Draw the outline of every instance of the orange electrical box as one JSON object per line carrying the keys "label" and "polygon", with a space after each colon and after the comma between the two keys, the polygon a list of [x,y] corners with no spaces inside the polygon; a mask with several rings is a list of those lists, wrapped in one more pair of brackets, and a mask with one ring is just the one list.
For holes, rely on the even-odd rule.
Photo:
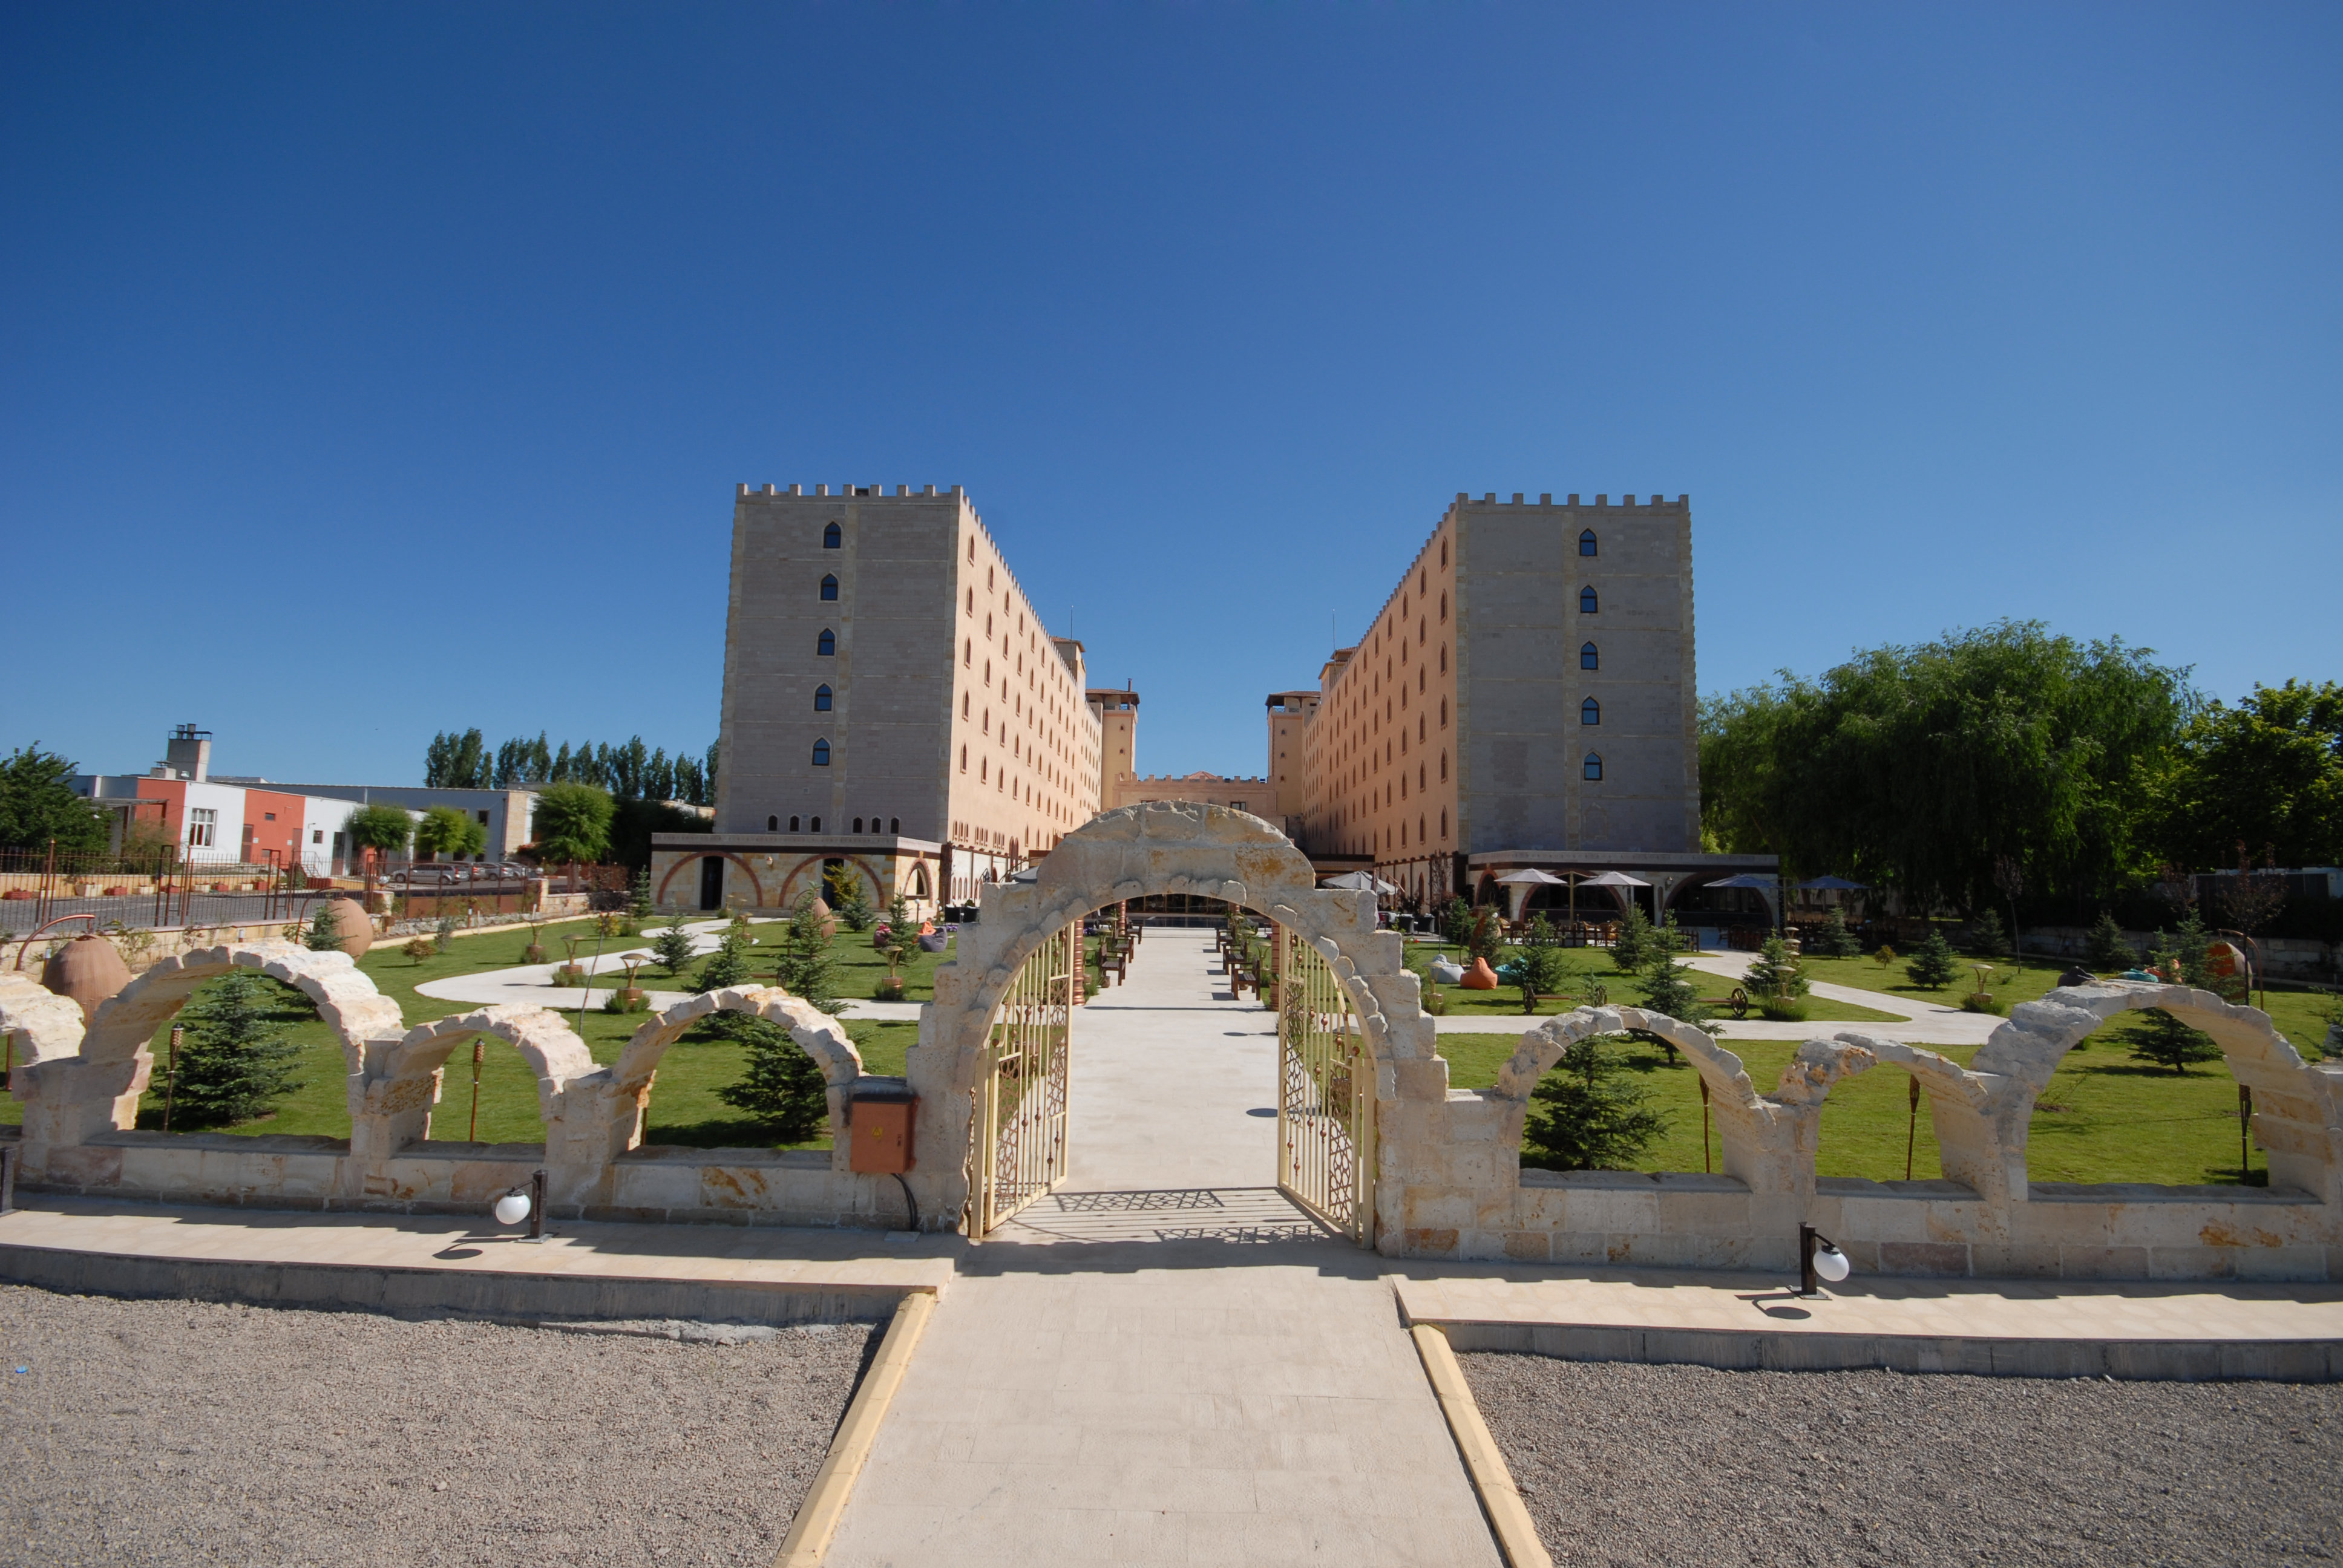
{"label": "orange electrical box", "polygon": [[915,1099],[908,1094],[892,1097],[858,1097],[850,1102],[849,1129],[850,1140],[850,1170],[855,1172],[886,1174],[908,1172],[912,1167],[911,1147]]}

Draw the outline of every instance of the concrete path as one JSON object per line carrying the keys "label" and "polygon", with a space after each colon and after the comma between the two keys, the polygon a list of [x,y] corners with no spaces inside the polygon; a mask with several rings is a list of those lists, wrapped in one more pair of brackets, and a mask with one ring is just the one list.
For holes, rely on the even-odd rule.
{"label": "concrete path", "polygon": [[1071,1073],[1071,1180],[960,1261],[826,1560],[834,1568],[916,1564],[1232,1563],[1495,1564],[1497,1554],[1375,1256],[1325,1235],[1274,1191],[1274,1115],[1275,1053],[1266,1011],[1230,999],[1204,932],[1162,930],[1145,938],[1129,976],[1077,1014]]}

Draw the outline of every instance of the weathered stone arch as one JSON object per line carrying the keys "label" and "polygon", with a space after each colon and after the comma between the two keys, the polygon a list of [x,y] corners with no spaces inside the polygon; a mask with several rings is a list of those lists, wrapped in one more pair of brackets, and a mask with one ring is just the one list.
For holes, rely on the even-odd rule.
{"label": "weathered stone arch", "polygon": [[457,1047],[484,1034],[516,1047],[537,1080],[549,1169],[591,1162],[590,1141],[568,1115],[566,1091],[572,1081],[595,1070],[588,1050],[558,1014],[536,1006],[501,1004],[422,1023],[374,1055],[355,1094],[350,1160],[344,1178],[357,1196],[384,1189],[389,1163],[408,1143],[427,1139],[431,1108],[438,1100],[444,1064]]}
{"label": "weathered stone arch", "polygon": [[0,1036],[8,1040],[13,1066],[23,1067],[75,1055],[80,1050],[86,1025],[77,1003],[53,992],[21,972],[0,970]]}
{"label": "weathered stone arch", "polygon": [[[2308,1065],[2261,1010],[2225,1001],[2210,992],[2182,986],[2107,983],[2056,990],[2036,1001],[2019,1004],[1977,1051],[1969,1072],[1982,1081],[1982,1103],[1967,1113],[1959,1179],[2004,1201],[2023,1201],[2027,1193],[2026,1151],[2034,1104],[2065,1055],[2111,1019],[2130,1011],[2161,1010],[2214,1039],[2236,1080],[2254,1091],[2254,1139],[2268,1156],[2271,1186],[2299,1188],[2325,1204],[2343,1204],[2343,1064]],[[1955,1174],[1949,1151],[1946,1173]]]}
{"label": "weathered stone arch", "polygon": [[360,1107],[360,1082],[367,1059],[388,1046],[404,1024],[396,1002],[381,995],[351,958],[337,950],[314,951],[289,942],[266,940],[197,950],[158,960],[99,1007],[75,1053],[42,1060],[22,1072],[12,1087],[25,1105],[25,1159],[28,1173],[43,1172],[53,1150],[76,1146],[104,1131],[131,1128],[154,1067],[149,1043],[156,1030],[178,1013],[198,986],[234,969],[251,969],[296,987],[311,999],[342,1046],[354,1123]]}
{"label": "weathered stone arch", "polygon": [[1810,1199],[1814,1189],[1814,1157],[1821,1108],[1834,1081],[1873,1066],[1875,1051],[1845,1039],[1802,1043],[1771,1097],[1758,1094],[1740,1058],[1697,1027],[1647,1010],[1619,1006],[1575,1009],[1527,1032],[1487,1095],[1503,1105],[1502,1137],[1512,1155],[1516,1176],[1528,1102],[1537,1082],[1574,1042],[1591,1036],[1641,1030],[1661,1037],[1681,1051],[1709,1088],[1711,1116],[1719,1138],[1723,1172],[1745,1181],[1753,1191]]}
{"label": "weathered stone arch", "polygon": [[[1024,879],[981,884],[980,919],[960,930],[956,961],[940,966],[907,1070],[921,1105],[915,1132],[922,1204],[933,1211],[956,1212],[968,1195],[962,1165],[969,1124],[969,1094],[980,1079],[983,1042],[995,1009],[1023,962],[1056,932],[1106,905],[1156,894],[1182,893],[1231,901],[1296,931],[1323,955],[1349,998],[1375,1067],[1379,1121],[1391,1118],[1403,1100],[1438,1101],[1446,1094],[1447,1064],[1436,1053],[1433,1020],[1421,1012],[1418,979],[1403,965],[1402,938],[1376,929],[1373,894],[1320,890],[1307,859],[1269,823],[1232,808],[1163,800],[1104,813],[1064,837]],[[1378,1139],[1378,1232],[1396,1236],[1396,1198],[1386,1199],[1381,1172],[1404,1158],[1407,1140]]]}

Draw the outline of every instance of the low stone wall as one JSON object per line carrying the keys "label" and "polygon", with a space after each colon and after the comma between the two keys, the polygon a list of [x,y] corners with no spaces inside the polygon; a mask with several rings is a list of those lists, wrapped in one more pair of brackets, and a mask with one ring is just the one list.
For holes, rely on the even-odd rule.
{"label": "low stone wall", "polygon": [[[2270,978],[2333,982],[2343,973],[2343,960],[2335,946],[2308,939],[2265,938],[2258,940]],[[2026,954],[2081,960],[2086,954],[2090,932],[2082,927],[2027,927],[2021,934]],[[2144,953],[2157,935],[2151,932],[2125,931],[2125,938],[2136,950]]]}

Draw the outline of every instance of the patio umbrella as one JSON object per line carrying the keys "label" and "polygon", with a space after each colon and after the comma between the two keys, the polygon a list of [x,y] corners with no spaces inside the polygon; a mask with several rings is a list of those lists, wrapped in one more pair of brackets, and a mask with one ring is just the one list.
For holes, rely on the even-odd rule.
{"label": "patio umbrella", "polygon": [[1798,883],[1798,889],[1805,890],[1867,890],[1866,885],[1858,883],[1833,875],[1827,875]]}
{"label": "patio umbrella", "polygon": [[[1578,885],[1607,888],[1650,887],[1650,882],[1616,871],[1605,871],[1597,875],[1583,878]],[[1574,923],[1575,920],[1574,886],[1572,891],[1571,918]]]}
{"label": "patio umbrella", "polygon": [[1369,890],[1382,896],[1397,895],[1401,890],[1398,887],[1363,870],[1342,874],[1322,879],[1321,887],[1342,890]]}
{"label": "patio umbrella", "polygon": [[1751,873],[1744,873],[1706,884],[1710,889],[1726,889],[1775,890],[1779,879]]}
{"label": "patio umbrella", "polygon": [[1518,921],[1531,888],[1537,886],[1568,885],[1565,878],[1556,876],[1539,869],[1532,868],[1512,872],[1496,879],[1498,884],[1511,888],[1512,919]]}

